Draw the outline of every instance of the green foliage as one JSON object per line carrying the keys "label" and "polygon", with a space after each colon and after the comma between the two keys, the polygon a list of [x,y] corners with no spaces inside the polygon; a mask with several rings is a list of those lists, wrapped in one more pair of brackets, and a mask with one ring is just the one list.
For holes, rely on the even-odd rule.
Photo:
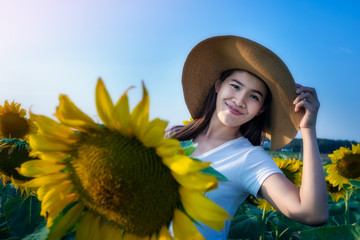
{"label": "green foliage", "polygon": [[[23,239],[33,233],[40,225],[45,223],[44,218],[40,216],[40,210],[41,208],[40,203],[35,195],[31,194],[26,195],[21,195],[20,190],[16,190],[13,185],[9,183],[4,187],[1,182],[0,187],[0,239]],[[32,239],[40,239],[37,237],[35,238],[29,238]]]}
{"label": "green foliage", "polygon": [[189,156],[195,151],[197,144],[194,144],[193,141],[189,140],[190,141],[181,141],[180,143],[182,147],[185,152],[185,155],[188,156]]}
{"label": "green foliage", "polygon": [[303,239],[312,240],[319,240],[340,239],[344,239],[351,240],[360,239],[360,226],[352,225],[343,225],[339,226],[321,227],[314,229],[301,231],[299,236]]}
{"label": "green foliage", "polygon": [[[314,239],[319,240],[332,240],[345,239],[347,240],[360,239],[360,181],[350,180],[349,183],[344,185],[344,189],[347,191],[345,199],[340,199],[339,202],[333,202],[330,196],[328,196],[329,210],[329,217],[328,221],[324,226],[316,227],[308,226],[289,219],[279,212],[265,212],[261,215],[260,211],[255,205],[244,202],[238,209],[230,227],[229,239],[235,240],[252,239],[266,240],[267,239],[299,239],[310,240]],[[295,152],[283,151],[272,152],[267,151],[270,155],[284,159],[293,158],[299,159]]]}
{"label": "green foliage", "polygon": [[12,234],[19,237],[23,237],[33,232],[44,220],[40,215],[41,208],[40,203],[37,199],[37,197],[33,195],[31,195],[24,197],[17,197],[11,198],[6,202],[4,210],[7,223],[8,227]]}

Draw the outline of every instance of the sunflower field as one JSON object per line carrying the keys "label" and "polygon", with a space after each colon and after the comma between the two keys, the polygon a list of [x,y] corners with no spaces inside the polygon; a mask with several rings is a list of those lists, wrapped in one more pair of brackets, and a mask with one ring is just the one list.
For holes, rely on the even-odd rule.
{"label": "sunflower field", "polygon": [[[215,189],[218,182],[227,179],[210,167],[210,163],[200,161],[189,157],[196,148],[192,141],[180,142],[171,138],[164,138],[167,122],[159,119],[149,120],[149,96],[143,83],[143,99],[130,112],[127,95],[128,89],[114,105],[103,83],[99,78],[95,91],[96,107],[101,123],[97,123],[84,113],[65,95],[59,95],[60,103],[55,112],[56,120],[45,116],[26,112],[19,103],[6,101],[0,108],[0,239],[24,240],[63,239],[155,240],[160,239],[203,239],[195,225],[199,222],[218,230],[224,228],[224,221],[231,218],[224,210],[204,196],[205,192]],[[327,224],[320,227],[310,227],[291,220],[282,215],[264,200],[251,196],[239,207],[231,224],[229,239],[360,239],[360,143],[349,148],[341,147],[329,155],[331,161],[324,163],[328,193],[330,216]],[[288,179],[294,183],[297,187],[301,187],[302,161],[294,153],[290,155],[273,155],[273,159]]]}
{"label": "sunflower field", "polygon": [[[360,239],[360,144],[356,145],[352,145],[352,149],[342,147],[329,155],[331,161],[324,163],[324,168],[328,193],[329,209],[329,219],[326,225],[318,227],[311,227],[292,220],[277,211],[263,199],[257,199],[253,197],[239,207],[230,227],[229,239],[258,239],[262,240],[269,239],[291,239],[296,240],[300,239],[311,240],[335,240],[342,239],[351,240]],[[283,154],[273,158],[276,163],[288,179],[293,182],[296,186],[300,187],[302,162],[293,158],[288,158],[288,155],[294,156],[293,152],[287,155]]]}

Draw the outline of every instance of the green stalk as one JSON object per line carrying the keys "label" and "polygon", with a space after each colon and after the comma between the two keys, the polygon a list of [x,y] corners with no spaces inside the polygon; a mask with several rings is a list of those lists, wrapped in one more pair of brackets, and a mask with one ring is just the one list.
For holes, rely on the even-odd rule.
{"label": "green stalk", "polygon": [[[265,226],[266,212],[266,207],[264,207],[263,210],[262,217],[262,221]],[[264,234],[265,236],[265,232],[264,230],[259,238],[259,240],[264,240],[265,238]]]}
{"label": "green stalk", "polygon": [[345,224],[348,225],[349,223],[349,203],[350,197],[351,195],[350,190],[346,189],[345,205]]}

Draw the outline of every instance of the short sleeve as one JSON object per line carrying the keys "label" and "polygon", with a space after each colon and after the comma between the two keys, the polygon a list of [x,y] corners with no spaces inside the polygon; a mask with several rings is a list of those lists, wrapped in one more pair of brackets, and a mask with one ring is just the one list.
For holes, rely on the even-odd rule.
{"label": "short sleeve", "polygon": [[243,187],[248,193],[260,198],[258,195],[258,192],[262,184],[266,179],[268,177],[273,174],[278,173],[284,174],[282,172],[273,160],[265,150],[261,147],[255,147],[253,150],[249,151],[245,162],[243,174],[245,175],[242,179],[244,178]]}

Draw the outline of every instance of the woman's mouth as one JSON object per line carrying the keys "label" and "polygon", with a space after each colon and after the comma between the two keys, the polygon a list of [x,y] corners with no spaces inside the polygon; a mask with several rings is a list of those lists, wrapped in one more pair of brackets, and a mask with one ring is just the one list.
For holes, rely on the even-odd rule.
{"label": "woman's mouth", "polygon": [[237,116],[244,114],[237,109],[230,105],[226,103],[225,103],[227,107],[230,112],[231,113]]}

